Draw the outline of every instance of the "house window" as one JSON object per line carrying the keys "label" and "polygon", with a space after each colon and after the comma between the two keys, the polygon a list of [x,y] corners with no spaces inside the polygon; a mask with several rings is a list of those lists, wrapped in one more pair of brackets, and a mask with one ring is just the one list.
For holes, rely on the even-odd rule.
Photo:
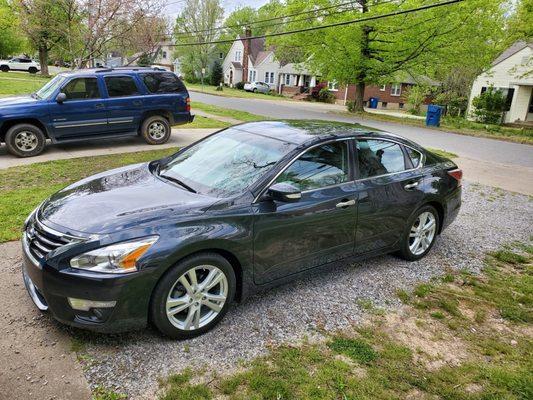
{"label": "house window", "polygon": [[234,61],[239,62],[241,61],[242,57],[242,52],[239,50],[235,52],[235,56]]}
{"label": "house window", "polygon": [[219,59],[223,59],[224,57],[222,52],[220,52],[219,55]]}
{"label": "house window", "polygon": [[329,81],[328,84],[328,90],[331,91],[338,91],[338,83],[335,79],[334,81]]}
{"label": "house window", "polygon": [[404,103],[399,103],[399,109],[403,109],[404,107]]}
{"label": "house window", "polygon": [[381,85],[379,90],[381,91],[385,91],[386,89],[386,85]]}
{"label": "house window", "polygon": [[265,72],[265,83],[270,84],[274,84],[274,72]]}
{"label": "house window", "polygon": [[285,74],[285,85],[289,85],[288,86],[290,85],[291,78],[290,74]]}
{"label": "house window", "polygon": [[256,80],[257,71],[253,70],[250,70],[249,73],[249,81],[251,82],[255,82]]}
{"label": "house window", "polygon": [[164,51],[162,53],[162,58],[166,59],[167,57],[167,53],[168,52]]}
{"label": "house window", "polygon": [[397,83],[393,84],[392,83],[391,90],[391,96],[400,96],[401,94],[401,84]]}
{"label": "house window", "polygon": [[387,104],[389,103],[385,102],[382,102],[382,108],[387,108]]}

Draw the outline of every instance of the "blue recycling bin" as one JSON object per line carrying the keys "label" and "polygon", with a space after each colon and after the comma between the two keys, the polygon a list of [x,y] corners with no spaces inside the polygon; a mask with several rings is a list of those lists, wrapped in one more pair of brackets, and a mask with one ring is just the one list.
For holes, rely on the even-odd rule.
{"label": "blue recycling bin", "polygon": [[442,107],[437,105],[428,105],[426,116],[426,126],[434,126],[439,127],[440,125],[440,121],[442,113]]}
{"label": "blue recycling bin", "polygon": [[377,109],[379,98],[371,97],[369,100],[369,108],[376,109]]}

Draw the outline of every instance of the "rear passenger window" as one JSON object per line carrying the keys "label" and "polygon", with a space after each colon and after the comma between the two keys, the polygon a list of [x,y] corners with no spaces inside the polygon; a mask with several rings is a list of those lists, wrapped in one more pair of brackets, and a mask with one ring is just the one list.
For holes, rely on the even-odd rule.
{"label": "rear passenger window", "polygon": [[357,140],[358,166],[359,176],[360,179],[372,177],[402,171],[406,169],[404,155],[402,149],[399,144],[392,142],[381,140],[367,139],[369,140]]}
{"label": "rear passenger window", "polygon": [[413,149],[406,146],[405,147],[405,148],[414,168],[416,168],[420,165],[422,157],[422,154],[419,152]]}
{"label": "rear passenger window", "polygon": [[161,94],[166,93],[174,93],[185,92],[186,88],[178,77],[172,73],[145,73],[141,75],[142,79],[147,88],[150,93],[157,93]]}
{"label": "rear passenger window", "polygon": [[133,78],[129,76],[109,76],[105,78],[105,82],[109,96],[112,97],[119,97],[137,95],[139,94],[137,87]]}
{"label": "rear passenger window", "polygon": [[67,96],[67,100],[96,99],[101,97],[98,87],[96,78],[78,78],[70,81],[62,88],[62,92]]}

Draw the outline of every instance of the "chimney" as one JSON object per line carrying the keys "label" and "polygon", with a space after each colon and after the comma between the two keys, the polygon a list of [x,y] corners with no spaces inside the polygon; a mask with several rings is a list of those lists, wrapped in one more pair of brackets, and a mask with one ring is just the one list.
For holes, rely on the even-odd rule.
{"label": "chimney", "polygon": [[248,25],[245,29],[245,37],[243,41],[244,48],[243,53],[243,63],[242,61],[243,69],[243,78],[242,78],[244,82],[248,81],[249,74],[248,63],[249,56],[251,48],[251,39],[249,39],[252,35],[251,29]]}

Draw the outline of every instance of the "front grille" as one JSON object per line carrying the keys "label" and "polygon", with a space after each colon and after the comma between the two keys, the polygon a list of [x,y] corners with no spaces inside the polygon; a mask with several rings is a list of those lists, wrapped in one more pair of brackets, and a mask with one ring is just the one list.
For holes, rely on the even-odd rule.
{"label": "front grille", "polygon": [[28,225],[26,228],[26,238],[28,242],[28,248],[32,255],[38,259],[42,259],[50,252],[62,246],[76,242],[82,239],[64,234],[48,228],[40,222],[35,217]]}

